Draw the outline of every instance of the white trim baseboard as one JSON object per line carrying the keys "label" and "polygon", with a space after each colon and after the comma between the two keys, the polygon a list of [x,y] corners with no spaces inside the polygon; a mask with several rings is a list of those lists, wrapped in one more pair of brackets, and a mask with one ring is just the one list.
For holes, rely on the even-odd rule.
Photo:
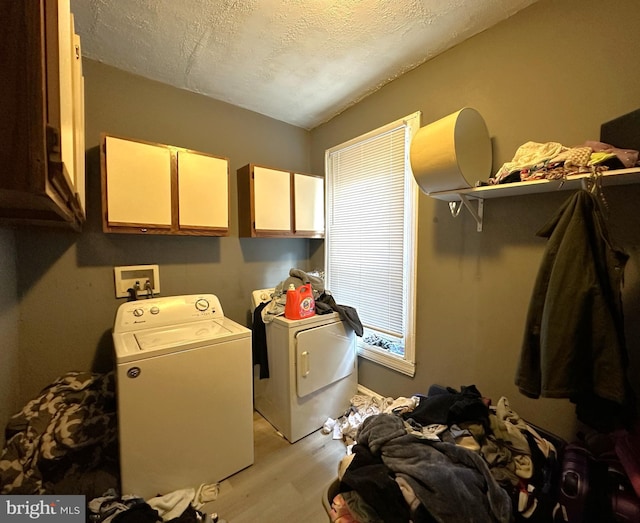
{"label": "white trim baseboard", "polygon": [[384,396],[383,396],[360,384],[358,384],[357,391],[360,394],[380,399],[384,399]]}

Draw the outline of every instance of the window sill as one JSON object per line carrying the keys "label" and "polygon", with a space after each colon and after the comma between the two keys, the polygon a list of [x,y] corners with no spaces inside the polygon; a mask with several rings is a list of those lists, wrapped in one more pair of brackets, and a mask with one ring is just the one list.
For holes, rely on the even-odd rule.
{"label": "window sill", "polygon": [[382,350],[377,350],[368,346],[363,345],[358,347],[358,355],[364,358],[377,363],[391,369],[414,378],[415,372],[415,363],[398,356],[394,355]]}

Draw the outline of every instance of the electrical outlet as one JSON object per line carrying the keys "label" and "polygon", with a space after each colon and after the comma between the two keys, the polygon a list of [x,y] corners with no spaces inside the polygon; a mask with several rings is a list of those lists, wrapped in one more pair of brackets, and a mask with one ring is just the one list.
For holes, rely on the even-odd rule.
{"label": "electrical outlet", "polygon": [[129,289],[136,289],[137,296],[148,297],[150,293],[147,283],[151,286],[151,295],[160,294],[159,265],[139,265],[137,266],[128,266],[114,267],[114,271],[115,293],[117,298],[128,297],[131,295]]}

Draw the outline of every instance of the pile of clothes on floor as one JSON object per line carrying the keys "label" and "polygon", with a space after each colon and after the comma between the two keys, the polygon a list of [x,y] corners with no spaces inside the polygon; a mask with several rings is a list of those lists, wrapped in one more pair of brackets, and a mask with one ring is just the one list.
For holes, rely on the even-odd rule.
{"label": "pile of clothes on floor", "polygon": [[[376,400],[365,404],[365,413],[359,418],[356,407],[343,419],[333,423],[347,434],[355,434],[354,445],[339,465],[339,488],[332,498],[331,521],[364,523],[375,522],[394,523],[448,521],[502,522],[523,521],[551,521],[555,502],[553,495],[559,463],[558,458],[563,441],[527,423],[512,409],[506,397],[501,397],[495,406],[472,385],[457,390],[436,385],[430,388],[428,394],[393,400]],[[381,407],[382,411],[375,414],[376,407]]]}
{"label": "pile of clothes on floor", "polygon": [[175,491],[167,494],[154,497],[147,500],[134,495],[126,495],[119,497],[115,490],[110,490],[102,496],[92,499],[88,504],[88,521],[94,523],[227,523],[215,513],[209,515],[201,511],[204,504],[217,498],[218,490],[217,484],[211,485],[202,484],[197,489],[189,488]]}
{"label": "pile of clothes on floor", "polygon": [[82,494],[90,496],[117,484],[117,422],[114,373],[69,372],[57,379],[10,418],[5,430],[6,444],[0,456],[0,494]]}

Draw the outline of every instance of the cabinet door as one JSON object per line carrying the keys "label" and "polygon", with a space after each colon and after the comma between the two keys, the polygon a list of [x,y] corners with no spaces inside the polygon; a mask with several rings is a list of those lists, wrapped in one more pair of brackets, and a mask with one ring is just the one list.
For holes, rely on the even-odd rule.
{"label": "cabinet door", "polygon": [[47,117],[48,123],[57,135],[49,152],[49,160],[53,162],[49,176],[53,184],[76,213],[84,218],[84,202],[78,199],[78,182],[84,171],[84,150],[82,150],[81,164],[78,148],[78,133],[84,133],[84,127],[77,129],[76,107],[82,103],[78,97],[82,95],[75,85],[78,63],[75,44],[76,38],[73,17],[70,13],[70,0],[57,0],[55,1],[45,1],[45,14],[47,94]]}
{"label": "cabinet door", "polygon": [[137,227],[143,229],[149,227],[170,228],[172,222],[171,151],[167,146],[134,141],[109,136],[105,137],[105,147],[103,161],[103,185],[106,195],[106,218],[105,231],[114,226]]}
{"label": "cabinet door", "polygon": [[291,201],[291,176],[289,172],[262,167],[254,166],[253,173],[253,190],[254,224],[255,231],[274,232],[290,234],[292,230]]}
{"label": "cabinet door", "polygon": [[184,229],[212,229],[222,231],[228,231],[229,221],[229,181],[228,160],[190,151],[178,151],[177,155],[178,175],[179,213],[179,228]]}
{"label": "cabinet door", "polygon": [[75,32],[73,19],[72,15],[71,23],[71,27],[73,43],[72,47],[73,73],[73,110],[74,132],[74,185],[81,207],[81,212],[84,214],[86,208],[85,187],[85,135],[84,78],[82,68],[82,58],[80,37]]}
{"label": "cabinet door", "polygon": [[60,113],[60,144],[62,161],[67,170],[71,184],[75,187],[76,174],[75,170],[76,158],[74,150],[75,145],[74,128],[74,102],[73,95],[74,91],[73,84],[74,77],[73,38],[73,32],[72,19],[69,0],[58,0],[58,59],[59,81]]}
{"label": "cabinet door", "polygon": [[295,234],[299,236],[312,237],[323,237],[325,228],[324,219],[324,180],[322,177],[296,173],[294,175],[294,212]]}

